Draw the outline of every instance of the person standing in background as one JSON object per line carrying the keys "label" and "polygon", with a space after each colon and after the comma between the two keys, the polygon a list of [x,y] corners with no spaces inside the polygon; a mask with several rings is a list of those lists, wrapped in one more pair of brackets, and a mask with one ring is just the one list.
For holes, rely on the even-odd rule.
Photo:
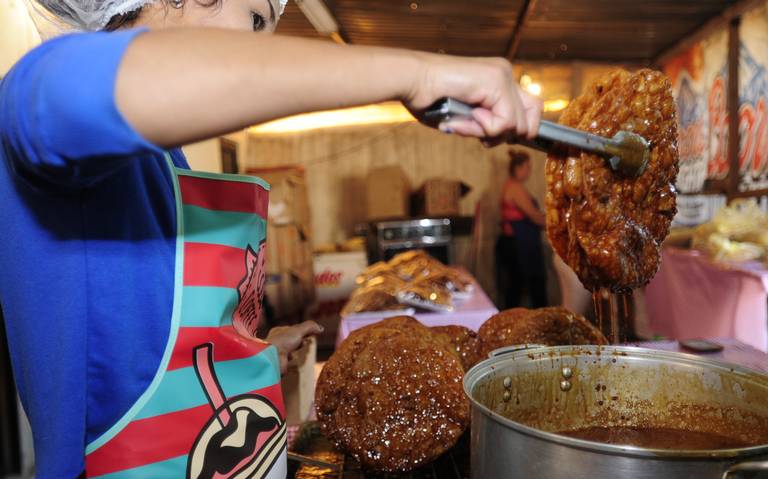
{"label": "person standing in background", "polygon": [[525,183],[530,176],[532,167],[528,153],[518,150],[509,150],[509,176],[503,185],[500,204],[501,210],[501,233],[496,244],[497,282],[501,305],[505,309],[520,306],[523,293],[527,292],[530,298],[531,307],[537,308],[547,306],[546,275],[541,242],[541,229],[545,224],[545,215],[540,210],[536,201],[525,187]]}

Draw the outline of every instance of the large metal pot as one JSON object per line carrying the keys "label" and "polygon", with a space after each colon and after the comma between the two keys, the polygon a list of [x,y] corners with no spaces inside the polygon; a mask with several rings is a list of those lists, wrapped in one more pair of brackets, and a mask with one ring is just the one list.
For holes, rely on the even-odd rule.
{"label": "large metal pot", "polygon": [[[472,477],[476,479],[529,478],[555,479],[604,478],[695,478],[700,479],[730,477],[730,470],[768,470],[758,461],[768,459],[768,376],[738,366],[720,363],[691,355],[627,347],[595,346],[563,346],[512,350],[482,362],[465,375],[464,388],[472,403]],[[661,427],[723,434],[757,446],[724,450],[649,449],[592,442],[553,433],[596,426]]]}

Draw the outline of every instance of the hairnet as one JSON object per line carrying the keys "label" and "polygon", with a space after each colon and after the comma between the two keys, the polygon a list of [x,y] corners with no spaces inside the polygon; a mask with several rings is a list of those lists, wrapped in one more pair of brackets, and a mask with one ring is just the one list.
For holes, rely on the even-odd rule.
{"label": "hairnet", "polygon": [[[135,10],[158,0],[35,0],[39,4],[70,26],[80,30],[89,31],[97,31],[103,29],[114,16],[124,14]],[[278,0],[281,15],[288,0]]]}

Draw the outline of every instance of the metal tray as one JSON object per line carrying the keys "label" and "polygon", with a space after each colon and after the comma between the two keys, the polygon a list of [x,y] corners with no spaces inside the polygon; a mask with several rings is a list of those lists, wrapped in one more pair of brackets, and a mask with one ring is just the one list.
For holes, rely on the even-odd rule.
{"label": "metal tray", "polygon": [[470,478],[469,459],[469,438],[468,432],[460,438],[456,446],[433,462],[418,469],[407,473],[380,473],[363,470],[357,460],[341,453],[323,436],[317,422],[308,422],[301,427],[293,444],[291,450],[300,454],[315,457],[322,460],[335,463],[340,465],[339,472],[307,465],[298,466],[290,463],[289,476],[296,479],[450,479],[466,479]]}

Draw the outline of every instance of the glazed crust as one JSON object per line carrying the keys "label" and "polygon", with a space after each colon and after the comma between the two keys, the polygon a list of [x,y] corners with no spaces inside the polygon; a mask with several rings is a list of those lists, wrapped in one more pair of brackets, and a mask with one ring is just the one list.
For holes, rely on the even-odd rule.
{"label": "glazed crust", "polygon": [[457,325],[449,325],[430,328],[438,337],[452,348],[458,354],[465,372],[483,359],[480,344],[477,333],[463,326]]}
{"label": "glazed crust", "polygon": [[428,329],[412,318],[398,316],[358,330],[349,336],[324,366],[316,387],[316,409],[323,433],[341,449],[356,457],[365,468],[383,471],[408,471],[433,460],[452,447],[470,423],[470,408],[462,386],[463,370],[457,354],[441,341]]}
{"label": "glazed crust", "polygon": [[527,344],[537,344],[550,346],[567,345],[607,344],[607,340],[601,332],[585,318],[560,307],[549,307],[533,310],[522,308],[516,308],[498,313],[485,322],[479,330],[478,335],[482,344],[481,349],[485,358],[492,350],[507,346]]}
{"label": "glazed crust", "polygon": [[555,250],[576,273],[587,290],[607,288],[613,291],[624,291],[646,285],[657,271],[660,259],[660,244],[668,233],[671,221],[676,212],[676,195],[674,185],[678,170],[677,131],[676,109],[669,82],[663,74],[644,68],[632,74],[622,70],[615,71],[598,80],[568,106],[561,116],[560,123],[611,138],[621,130],[638,133],[651,143],[650,162],[644,173],[637,178],[622,177],[611,170],[603,158],[579,151],[550,153],[546,166],[547,193],[546,198],[547,233]]}

